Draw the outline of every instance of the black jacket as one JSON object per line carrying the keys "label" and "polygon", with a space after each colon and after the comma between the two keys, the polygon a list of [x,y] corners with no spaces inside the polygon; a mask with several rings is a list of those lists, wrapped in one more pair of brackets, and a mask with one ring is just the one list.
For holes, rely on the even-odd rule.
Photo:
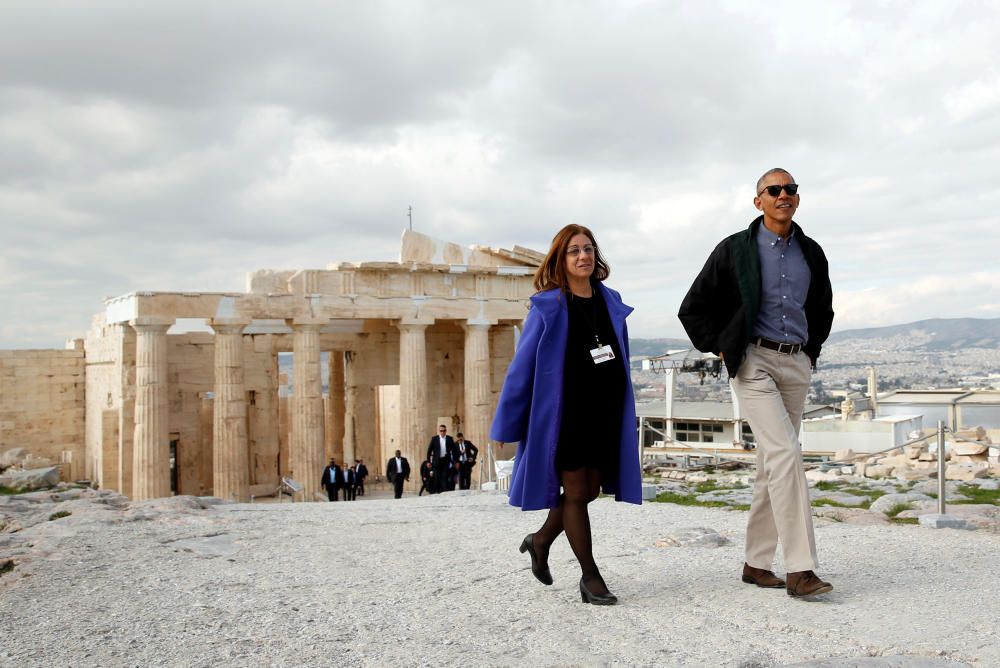
{"label": "black jacket", "polygon": [[386,468],[386,476],[389,481],[393,482],[398,474],[405,479],[408,479],[410,475],[410,467],[407,458],[401,456],[401,471],[396,470],[396,464],[395,457],[393,457],[388,460]]}
{"label": "black jacket", "polygon": [[[761,273],[755,232],[764,220],[760,215],[747,229],[729,236],[716,246],[682,302],[678,315],[693,345],[702,352],[722,353],[730,378],[735,376],[742,361],[760,307]],[[804,308],[808,327],[808,340],[802,349],[815,365],[823,344],[828,336],[833,322],[832,293],[827,260],[819,244],[805,235],[799,226],[793,222],[794,235],[799,242],[811,273],[810,283]]]}
{"label": "black jacket", "polygon": [[[439,436],[433,436],[430,441],[427,450],[427,455],[431,460],[433,465],[437,468],[440,457],[439,450],[440,445]],[[446,435],[445,440],[446,452],[446,456],[450,465],[456,461],[456,445],[451,435]]]}

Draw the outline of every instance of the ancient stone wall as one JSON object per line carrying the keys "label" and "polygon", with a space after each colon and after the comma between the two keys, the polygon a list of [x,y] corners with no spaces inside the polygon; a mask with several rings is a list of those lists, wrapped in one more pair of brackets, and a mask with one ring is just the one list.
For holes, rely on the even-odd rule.
{"label": "ancient stone wall", "polygon": [[86,451],[85,476],[101,488],[108,487],[117,489],[119,462],[119,416],[121,405],[121,387],[120,378],[117,383],[118,362],[123,341],[121,324],[108,325],[101,314],[94,317],[94,322],[85,340],[86,365],[85,370],[86,382],[85,445]]}
{"label": "ancient stone wall", "polygon": [[67,350],[49,349],[0,351],[0,451],[21,446],[35,456],[56,463],[67,461],[63,477],[78,478],[83,476],[86,450],[84,424],[86,383],[84,353],[82,349]]}

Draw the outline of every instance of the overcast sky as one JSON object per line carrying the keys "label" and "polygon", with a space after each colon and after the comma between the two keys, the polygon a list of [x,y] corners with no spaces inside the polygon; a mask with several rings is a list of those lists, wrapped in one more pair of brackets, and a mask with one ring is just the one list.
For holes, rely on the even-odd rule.
{"label": "overcast sky", "polygon": [[633,337],[682,336],[675,312],[684,293],[715,243],[755,218],[753,183],[775,165],[788,168],[802,187],[797,222],[827,250],[835,294],[836,330],[940,317],[1000,317],[1000,10],[989,2],[414,2],[56,2],[33,0],[0,5],[0,348],[61,347],[66,337],[83,335],[105,297],[136,291],[242,291],[248,270],[323,267],[331,261],[396,260],[408,205],[414,208],[414,230],[456,243],[546,249],[555,231],[571,221],[591,227],[613,270],[609,281],[636,310],[629,324]]}

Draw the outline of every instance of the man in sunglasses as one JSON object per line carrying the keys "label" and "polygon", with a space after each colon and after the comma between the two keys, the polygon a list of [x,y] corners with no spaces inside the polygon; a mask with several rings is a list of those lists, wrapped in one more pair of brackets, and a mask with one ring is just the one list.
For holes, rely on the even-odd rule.
{"label": "man in sunglasses", "polygon": [[[744,230],[728,237],[716,246],[682,302],[678,315],[692,343],[702,352],[713,352],[724,360],[743,416],[748,421],[757,441],[757,473],[748,521],[743,582],[766,588],[785,588],[789,596],[806,597],[830,592],[833,586],[816,576],[817,560],[810,502],[798,438],[800,424],[813,368],[833,324],[832,295],[827,260],[820,246],[792,220],[800,201],[797,184],[786,169],[770,169],[758,181],[753,205],[763,213]],[[776,577],[771,568],[779,541],[787,571],[786,580]]]}

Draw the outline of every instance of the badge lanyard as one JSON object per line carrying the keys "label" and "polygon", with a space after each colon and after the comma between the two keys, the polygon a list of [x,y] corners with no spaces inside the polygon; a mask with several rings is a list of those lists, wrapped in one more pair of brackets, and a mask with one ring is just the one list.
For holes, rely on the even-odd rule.
{"label": "badge lanyard", "polygon": [[610,345],[602,345],[599,332],[597,325],[597,319],[594,312],[596,302],[591,301],[597,297],[592,297],[590,302],[581,302],[581,309],[595,340],[595,347],[589,350],[595,365],[614,359],[615,355]]}

